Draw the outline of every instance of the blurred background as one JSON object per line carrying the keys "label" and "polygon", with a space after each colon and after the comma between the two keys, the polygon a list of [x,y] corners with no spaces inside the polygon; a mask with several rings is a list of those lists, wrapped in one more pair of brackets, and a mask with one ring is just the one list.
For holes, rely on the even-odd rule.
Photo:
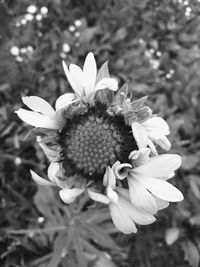
{"label": "blurred background", "polygon": [[[194,0],[99,0],[95,1],[91,0],[0,0],[0,234],[0,267],[26,267],[103,266],[134,266],[138,267],[185,266],[199,267],[200,256],[200,103],[200,0]],[[99,68],[108,59],[111,76],[116,77],[121,85],[128,80],[132,91],[136,99],[149,94],[148,103],[154,112],[165,118],[170,126],[171,134],[169,138],[172,144],[171,153],[179,153],[183,158],[183,165],[172,181],[184,194],[185,200],[178,204],[174,204],[157,215],[157,220],[153,225],[140,227],[136,235],[125,235],[117,233],[109,221],[107,209],[101,208],[97,214],[86,208],[87,196],[68,207],[58,199],[58,192],[49,188],[40,188],[31,180],[29,169],[31,168],[45,177],[47,161],[33,138],[24,139],[31,127],[19,120],[14,111],[23,106],[21,97],[27,95],[36,95],[44,98],[53,105],[58,96],[71,90],[60,63],[64,59],[66,63],[72,62],[82,66],[85,56],[90,50],[94,53]],[[87,218],[87,226],[83,223]]]}

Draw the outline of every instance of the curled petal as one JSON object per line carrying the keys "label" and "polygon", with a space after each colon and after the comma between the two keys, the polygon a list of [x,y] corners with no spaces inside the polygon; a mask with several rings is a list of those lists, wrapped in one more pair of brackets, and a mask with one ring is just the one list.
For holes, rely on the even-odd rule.
{"label": "curled petal", "polygon": [[133,135],[139,148],[143,148],[147,147],[148,141],[148,136],[146,131],[144,127],[145,126],[141,126],[143,125],[137,122],[133,122],[132,125],[132,129]]}
{"label": "curled petal", "polygon": [[118,179],[122,180],[127,177],[130,170],[131,168],[132,170],[132,165],[127,163],[122,163],[124,164],[120,164],[116,166],[115,165],[114,171]]}
{"label": "curled petal", "polygon": [[76,101],[75,98],[75,94],[71,93],[66,93],[62,95],[57,99],[57,100],[55,104],[56,111],[57,110],[61,109],[67,106]]}
{"label": "curled petal", "polygon": [[55,113],[55,111],[49,103],[40,97],[36,96],[25,96],[27,97],[22,97],[22,100],[24,104],[32,110],[36,112],[40,112],[42,114],[50,117],[54,117]]}
{"label": "curled petal", "polygon": [[100,202],[104,204],[109,204],[110,200],[109,199],[106,195],[101,194],[88,189],[88,193],[89,197],[95,201]]}
{"label": "curled petal", "polygon": [[15,112],[20,118],[20,119],[29,124],[35,127],[38,127],[50,129],[58,129],[60,128],[60,124],[56,121],[53,119],[49,118],[49,117],[36,112],[30,111],[20,108],[19,110]]}
{"label": "curled petal", "polygon": [[83,193],[84,189],[74,188],[71,189],[65,188],[61,190],[60,189],[59,194],[60,196],[63,201],[64,202],[68,204],[74,201],[79,195]]}
{"label": "curled petal", "polygon": [[30,171],[32,178],[37,184],[45,186],[53,186],[55,185],[51,182],[43,178],[34,172],[35,171],[30,170]]}

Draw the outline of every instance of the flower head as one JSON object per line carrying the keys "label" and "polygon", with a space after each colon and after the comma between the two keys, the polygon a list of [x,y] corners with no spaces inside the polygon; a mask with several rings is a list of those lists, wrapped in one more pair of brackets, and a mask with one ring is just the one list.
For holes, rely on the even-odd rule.
{"label": "flower head", "polygon": [[65,73],[74,93],[65,93],[58,98],[55,104],[55,109],[42,98],[35,96],[23,97],[22,101],[31,110],[21,109],[15,112],[23,121],[37,128],[35,132],[38,144],[46,155],[50,162],[47,173],[48,179],[43,178],[31,169],[31,174],[34,181],[41,185],[52,186],[59,186],[61,199],[68,204],[72,202],[86,190],[91,199],[108,205],[113,222],[118,229],[125,233],[137,232],[136,224],[146,225],[155,221],[155,215],[157,211],[168,206],[170,202],[175,202],[183,199],[181,192],[166,181],[173,176],[175,170],[181,165],[181,158],[177,155],[166,154],[158,156],[153,141],[165,149],[170,147],[166,136],[169,132],[168,124],[160,118],[152,116],[150,108],[145,105],[146,97],[134,101],[127,83],[115,93],[117,89],[117,81],[109,76],[106,62],[97,73],[96,63],[93,54],[88,53],[82,71],[77,65],[73,64],[68,67],[63,63]]}

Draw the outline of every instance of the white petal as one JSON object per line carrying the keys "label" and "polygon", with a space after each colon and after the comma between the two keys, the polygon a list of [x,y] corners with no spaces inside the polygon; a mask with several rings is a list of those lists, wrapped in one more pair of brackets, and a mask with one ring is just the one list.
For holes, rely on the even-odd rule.
{"label": "white petal", "polygon": [[147,133],[145,129],[141,124],[137,122],[133,122],[132,125],[132,129],[133,135],[139,148],[145,148],[147,146],[148,142],[148,137]]}
{"label": "white petal", "polygon": [[148,131],[156,131],[154,132],[158,131],[162,133],[164,135],[168,135],[170,134],[169,127],[166,121],[163,119],[159,117],[152,117],[150,118],[146,121],[142,123]]}
{"label": "white petal", "polygon": [[31,111],[30,111],[20,108],[19,110],[15,112],[20,118],[20,119],[29,124],[35,127],[38,127],[50,129],[58,129],[60,128],[60,124],[56,121],[52,119],[47,116],[43,115],[42,114]]}
{"label": "white petal", "polygon": [[55,104],[56,111],[57,110],[61,109],[69,105],[74,102],[75,98],[75,94],[71,93],[66,93],[62,95],[57,99],[57,100]]}
{"label": "white petal", "polygon": [[77,84],[75,83],[73,79],[75,78],[71,75],[71,74],[67,66],[63,60],[62,62],[63,68],[66,76],[69,82],[75,93],[79,96],[81,96],[82,89],[80,92],[80,87],[77,88]]}
{"label": "white petal", "polygon": [[151,138],[151,140],[158,144],[161,148],[167,151],[170,150],[171,146],[171,144],[168,139],[165,135],[158,135],[160,136],[151,135],[153,136],[149,135],[149,138]]}
{"label": "white petal", "polygon": [[63,201],[64,202],[68,204],[74,201],[79,195],[83,193],[84,189],[74,188],[71,189],[65,188],[61,190],[60,189],[59,194],[60,196]]}
{"label": "white petal", "polygon": [[126,208],[126,205],[120,206],[116,204],[112,203],[109,205],[111,216],[111,217],[115,226],[122,232],[126,234],[135,233],[137,232],[137,229],[134,222],[129,216],[129,214]]}
{"label": "white petal", "polygon": [[60,164],[57,162],[53,162],[49,165],[48,170],[49,171],[47,171],[49,179],[54,183],[56,183],[56,175],[58,172],[60,168]]}
{"label": "white petal", "polygon": [[129,160],[130,159],[133,166],[135,167],[145,164],[149,159],[149,155],[151,151],[149,148],[141,148],[138,150],[132,151],[129,156]]}
{"label": "white petal", "polygon": [[112,201],[111,202],[117,203],[118,201],[118,196],[116,192],[109,186],[107,188],[107,194],[108,198]]}
{"label": "white petal", "polygon": [[178,202],[183,200],[183,196],[181,192],[175,187],[169,183],[163,180],[156,178],[148,177],[142,177],[142,175],[139,179],[139,180],[150,192],[159,198],[166,201],[174,202]]}
{"label": "white petal", "polygon": [[126,206],[126,212],[130,213],[129,214],[129,217],[138,224],[145,225],[153,223],[157,219],[151,214],[147,213],[143,211],[140,211],[137,209],[132,205],[131,206],[129,195],[129,190],[127,189],[119,188],[119,187],[115,190],[117,190],[119,198],[118,202],[118,206]]}
{"label": "white petal", "polygon": [[43,178],[34,172],[35,171],[30,170],[30,171],[32,178],[37,184],[45,186],[54,186],[56,185],[51,182]]}
{"label": "white petal", "polygon": [[127,177],[130,170],[131,168],[132,170],[132,165],[127,163],[122,163],[124,164],[120,164],[116,166],[114,167],[116,168],[113,168],[116,175],[118,179],[122,180]]}
{"label": "white petal", "polygon": [[155,146],[151,140],[149,138],[148,140],[148,145],[151,150],[152,154],[155,156],[159,155],[158,154]]}
{"label": "white petal", "polygon": [[108,187],[109,186],[114,189],[116,185],[116,179],[113,169],[108,166],[106,169],[106,173],[105,171],[103,182],[104,186]]}
{"label": "white petal", "polygon": [[45,100],[37,96],[25,96],[27,97],[22,97],[22,100],[24,104],[32,110],[36,112],[38,112],[42,113],[42,114],[50,117],[54,117],[55,113],[55,111],[49,103]]}
{"label": "white petal", "polygon": [[162,155],[156,156],[149,159],[149,161],[145,164],[141,166],[137,167],[133,169],[133,172],[137,173],[141,173],[141,174],[153,177],[161,178],[162,177],[168,177],[172,172],[180,167],[182,161],[180,156],[176,154],[164,154]]}
{"label": "white petal", "polygon": [[87,88],[85,88],[86,95],[88,96],[93,92],[96,80],[97,72],[96,62],[94,57],[93,53],[89,52],[85,60],[84,67],[83,65],[83,70],[85,77],[85,78],[88,82],[88,84]]}
{"label": "white petal", "polygon": [[154,195],[155,202],[156,200],[157,209],[160,210],[167,208],[169,206],[169,202],[158,198],[155,196]]}
{"label": "white petal", "polygon": [[112,78],[103,78],[103,79],[99,81],[96,85],[94,90],[96,91],[98,90],[107,89],[105,88],[112,90],[112,91],[116,91],[118,88],[118,83],[116,79]]}
{"label": "white petal", "polygon": [[95,201],[100,202],[104,204],[109,204],[110,201],[108,197],[104,195],[93,191],[88,189],[88,193],[89,197]]}
{"label": "white petal", "polygon": [[84,74],[80,67],[74,64],[70,64],[69,69],[71,77],[73,80],[74,86],[76,87],[73,87],[74,90],[76,94],[78,94],[80,96],[84,95],[83,94],[83,90],[85,90],[86,84]]}
{"label": "white petal", "polygon": [[129,178],[128,180],[130,196],[130,200],[133,206],[139,210],[152,214],[155,214],[157,211],[157,207],[156,202],[154,198],[151,193],[148,192],[144,186],[135,179]]}

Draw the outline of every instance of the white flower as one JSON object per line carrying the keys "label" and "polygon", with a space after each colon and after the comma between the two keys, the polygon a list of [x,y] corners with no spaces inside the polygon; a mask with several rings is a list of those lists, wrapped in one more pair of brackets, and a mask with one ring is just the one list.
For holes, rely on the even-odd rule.
{"label": "white flower", "polygon": [[[105,88],[115,91],[118,89],[118,84],[116,80],[116,79],[108,77],[104,77],[98,81],[97,80],[97,68],[95,59],[93,53],[89,52],[87,56],[84,63],[83,70],[78,66],[74,64],[70,64],[69,69],[68,68],[64,61],[63,62],[63,67],[67,78],[69,82],[75,93],[77,99],[82,99],[86,102],[91,104],[93,100],[94,95],[98,90],[107,89]],[[65,97],[65,94],[62,96],[61,97]]]}
{"label": "white flower", "polygon": [[169,127],[167,123],[164,119],[155,116],[148,119],[144,122],[141,123],[135,122],[132,123],[132,129],[133,135],[136,141],[139,148],[142,148],[149,146],[154,154],[157,154],[156,149],[153,143],[153,142],[157,144],[163,148],[163,149],[168,151],[170,149],[171,145],[169,141],[166,136],[170,134]]}
{"label": "white flower", "polygon": [[126,234],[135,233],[137,232],[137,229],[135,223],[145,225],[153,223],[157,219],[153,215],[145,212],[146,211],[141,211],[135,208],[130,202],[128,189],[124,189],[116,186],[116,178],[113,169],[107,166],[106,172],[104,176],[104,184],[107,188],[106,191],[106,195],[101,194],[90,190],[87,191],[89,195],[93,200],[101,202],[109,205],[110,213],[111,213],[111,217],[115,226],[122,232]]}
{"label": "white flower", "polygon": [[16,112],[19,117],[25,122],[35,127],[40,127],[50,129],[59,129],[63,126],[64,122],[62,120],[59,115],[59,111],[64,107],[76,101],[74,99],[74,94],[70,93],[64,95],[66,96],[58,99],[55,104],[56,110],[53,109],[53,108],[48,102],[41,98],[37,96],[27,96],[22,98],[23,103],[32,110],[33,111],[31,111],[21,108],[17,111]]}
{"label": "white flower", "polygon": [[183,196],[181,192],[176,188],[172,185],[166,181],[174,176],[174,170],[180,167],[181,163],[181,158],[179,155],[175,155],[165,154],[149,158],[150,149],[144,148],[137,151],[135,151],[130,154],[130,159],[134,167],[130,164],[119,164],[115,168],[115,172],[118,178],[121,179],[127,178],[129,186],[130,198],[132,205],[137,209],[141,211],[145,211],[149,213],[154,214],[160,209],[162,209],[168,206],[169,202],[177,202],[183,200]]}

